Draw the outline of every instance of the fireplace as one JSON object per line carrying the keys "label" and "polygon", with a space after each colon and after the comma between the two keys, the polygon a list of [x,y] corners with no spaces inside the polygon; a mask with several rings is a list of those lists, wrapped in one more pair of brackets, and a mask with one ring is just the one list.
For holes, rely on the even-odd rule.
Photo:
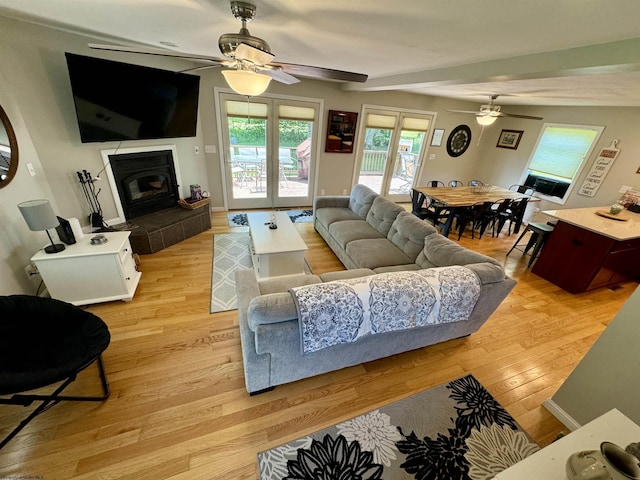
{"label": "fireplace", "polygon": [[179,189],[171,150],[164,150],[160,151],[140,152],[126,154],[110,155],[109,159],[111,170],[118,193],[125,218],[129,220],[164,209],[176,206],[179,199]]}
{"label": "fireplace", "polygon": [[117,229],[131,231],[130,240],[133,251],[139,254],[152,254],[211,228],[210,210],[208,206],[195,209],[186,209],[179,206],[181,181],[175,145],[158,146],[105,150],[101,151],[119,218],[109,220],[110,225]]}

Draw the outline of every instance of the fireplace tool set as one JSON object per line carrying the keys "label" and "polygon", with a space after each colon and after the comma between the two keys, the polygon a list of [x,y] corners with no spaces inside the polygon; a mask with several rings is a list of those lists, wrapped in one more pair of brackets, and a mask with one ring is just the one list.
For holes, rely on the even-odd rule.
{"label": "fireplace tool set", "polygon": [[89,217],[90,223],[92,227],[99,227],[101,231],[110,231],[114,230],[105,223],[102,214],[102,208],[99,201],[98,196],[101,191],[101,188],[96,191],[95,182],[99,180],[99,177],[93,178],[88,170],[83,170],[82,172],[78,171],[76,173],[90,211]]}

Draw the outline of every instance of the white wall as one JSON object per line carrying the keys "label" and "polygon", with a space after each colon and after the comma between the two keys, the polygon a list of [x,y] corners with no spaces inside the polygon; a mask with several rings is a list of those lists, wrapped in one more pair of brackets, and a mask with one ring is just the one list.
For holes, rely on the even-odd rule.
{"label": "white wall", "polygon": [[[79,218],[86,226],[88,211],[74,172],[85,169],[95,175],[103,168],[100,150],[118,148],[118,142],[81,144],[79,136],[64,55],[64,51],[177,71],[193,65],[179,59],[95,51],[88,48],[88,42],[115,43],[116,40],[95,39],[0,17],[0,43],[3,47],[1,56],[3,67],[0,71],[0,100],[16,130],[20,153],[20,166],[12,184],[0,190],[0,219],[4,227],[0,237],[0,248],[5,256],[0,274],[0,294],[32,293],[32,285],[27,281],[23,270],[29,259],[46,240],[44,232],[29,232],[15,205],[21,201],[41,197],[48,198],[59,216]],[[482,132],[473,117],[447,114],[446,109],[477,109],[479,104],[399,92],[347,92],[340,83],[304,80],[298,84],[288,86],[272,82],[267,94],[323,98],[326,110],[342,110],[360,112],[364,104],[437,112],[435,127],[446,129],[442,146],[428,148],[435,159],[425,161],[420,181],[479,178],[490,183],[508,186],[518,181],[542,122],[502,118]],[[611,138],[620,138],[621,153],[596,198],[572,196],[566,206],[605,205],[612,203],[621,184],[640,188],[639,176],[635,174],[640,143],[631,133],[640,125],[640,108],[548,108],[518,107],[517,112],[545,116],[545,121],[606,125],[599,148],[608,145]],[[124,148],[172,143],[176,145],[184,189],[196,182],[212,193],[212,208],[223,207],[222,181],[215,109],[214,87],[226,87],[219,69],[201,70],[201,93],[197,136],[192,138],[121,142]],[[319,157],[318,188],[329,194],[338,194],[351,188],[356,154],[323,153]],[[473,133],[472,144],[464,155],[451,159],[446,152],[446,139],[453,128],[460,123],[469,124]],[[502,128],[525,130],[525,134],[517,151],[496,148],[495,144]],[[116,211],[107,182],[102,182],[100,200],[107,219],[115,217]],[[34,165],[37,175],[31,178],[24,167],[28,161]],[[206,154],[203,145],[215,145],[218,153]],[[326,120],[323,116],[321,139],[325,138]],[[197,145],[201,154],[193,153]]]}
{"label": "white wall", "polygon": [[[0,262],[0,295],[24,293],[34,294],[38,286],[28,280],[23,268],[29,263],[30,257],[40,248],[49,242],[45,232],[34,232],[30,231],[16,205],[27,200],[43,198],[50,200],[54,208],[57,208],[55,198],[43,173],[43,169],[35,150],[28,130],[25,126],[19,107],[12,95],[7,95],[10,91],[3,72],[13,67],[11,61],[7,59],[0,70],[0,102],[5,110],[15,132],[18,145],[19,169],[11,183],[0,190]],[[26,163],[31,163],[38,174],[32,178],[27,172]]]}
{"label": "white wall", "polygon": [[[589,159],[588,158],[565,205],[544,201],[538,204],[539,209],[577,208],[600,205],[610,205],[620,198],[619,188],[623,185],[630,186],[636,189],[640,187],[640,175],[635,172],[640,166],[640,137],[635,133],[640,123],[640,108],[570,107],[530,107],[518,109],[518,113],[540,116],[545,120],[537,121],[513,119],[506,128],[498,120],[491,128],[490,132],[485,131],[486,139],[480,152],[482,170],[497,184],[507,186],[517,180],[527,163],[544,122],[583,125],[601,125],[605,128]],[[613,139],[621,140],[617,146],[621,151],[595,197],[589,197],[577,194],[601,148],[609,147]],[[495,147],[501,128],[505,128],[525,131],[517,151]],[[504,110],[509,111],[505,106]]]}
{"label": "white wall", "polygon": [[640,288],[637,288],[582,360],[559,389],[545,405],[559,418],[569,426],[583,425],[615,407],[636,423],[640,425],[640,357],[637,352],[640,341],[640,328],[638,328],[638,313],[640,309]]}

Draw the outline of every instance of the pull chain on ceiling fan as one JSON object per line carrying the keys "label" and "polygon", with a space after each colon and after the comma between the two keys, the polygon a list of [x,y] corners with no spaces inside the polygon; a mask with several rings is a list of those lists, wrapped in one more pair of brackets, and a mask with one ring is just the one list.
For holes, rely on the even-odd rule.
{"label": "pull chain on ceiling fan", "polygon": [[294,75],[325,80],[356,82],[366,82],[368,75],[312,66],[274,62],[275,55],[271,52],[269,44],[264,40],[250,34],[246,24],[255,18],[256,6],[250,3],[239,1],[231,1],[231,13],[243,24],[239,32],[223,34],[219,38],[219,49],[225,58],[219,58],[207,55],[191,54],[158,49],[131,47],[112,45],[89,44],[90,48],[95,49],[183,58],[210,64],[196,69],[225,66],[222,73],[230,87],[237,93],[248,96],[260,95],[266,90],[271,80],[286,84],[292,84],[300,82]]}
{"label": "pull chain on ceiling fan", "polygon": [[472,114],[476,116],[476,120],[479,125],[486,126],[492,125],[499,117],[507,117],[538,120],[542,120],[542,117],[506,113],[501,111],[501,107],[493,102],[499,97],[496,93],[495,94],[490,95],[490,102],[486,105],[481,105],[479,111],[455,110],[447,110],[447,112],[457,114]]}

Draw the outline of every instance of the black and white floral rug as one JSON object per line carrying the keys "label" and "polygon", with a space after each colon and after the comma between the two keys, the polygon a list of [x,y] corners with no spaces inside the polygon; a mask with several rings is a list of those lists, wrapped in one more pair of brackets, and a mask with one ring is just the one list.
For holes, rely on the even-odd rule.
{"label": "black and white floral rug", "polygon": [[359,479],[364,480],[389,479],[450,480],[489,480],[505,469],[539,450],[509,414],[471,374],[442,385],[430,389],[307,436],[258,454],[260,480],[320,480]]}
{"label": "black and white floral rug", "polygon": [[[309,209],[303,210],[290,210],[286,211],[293,223],[313,222],[313,210]],[[247,216],[246,213],[228,213],[228,220],[229,226],[234,227],[248,226]]]}

